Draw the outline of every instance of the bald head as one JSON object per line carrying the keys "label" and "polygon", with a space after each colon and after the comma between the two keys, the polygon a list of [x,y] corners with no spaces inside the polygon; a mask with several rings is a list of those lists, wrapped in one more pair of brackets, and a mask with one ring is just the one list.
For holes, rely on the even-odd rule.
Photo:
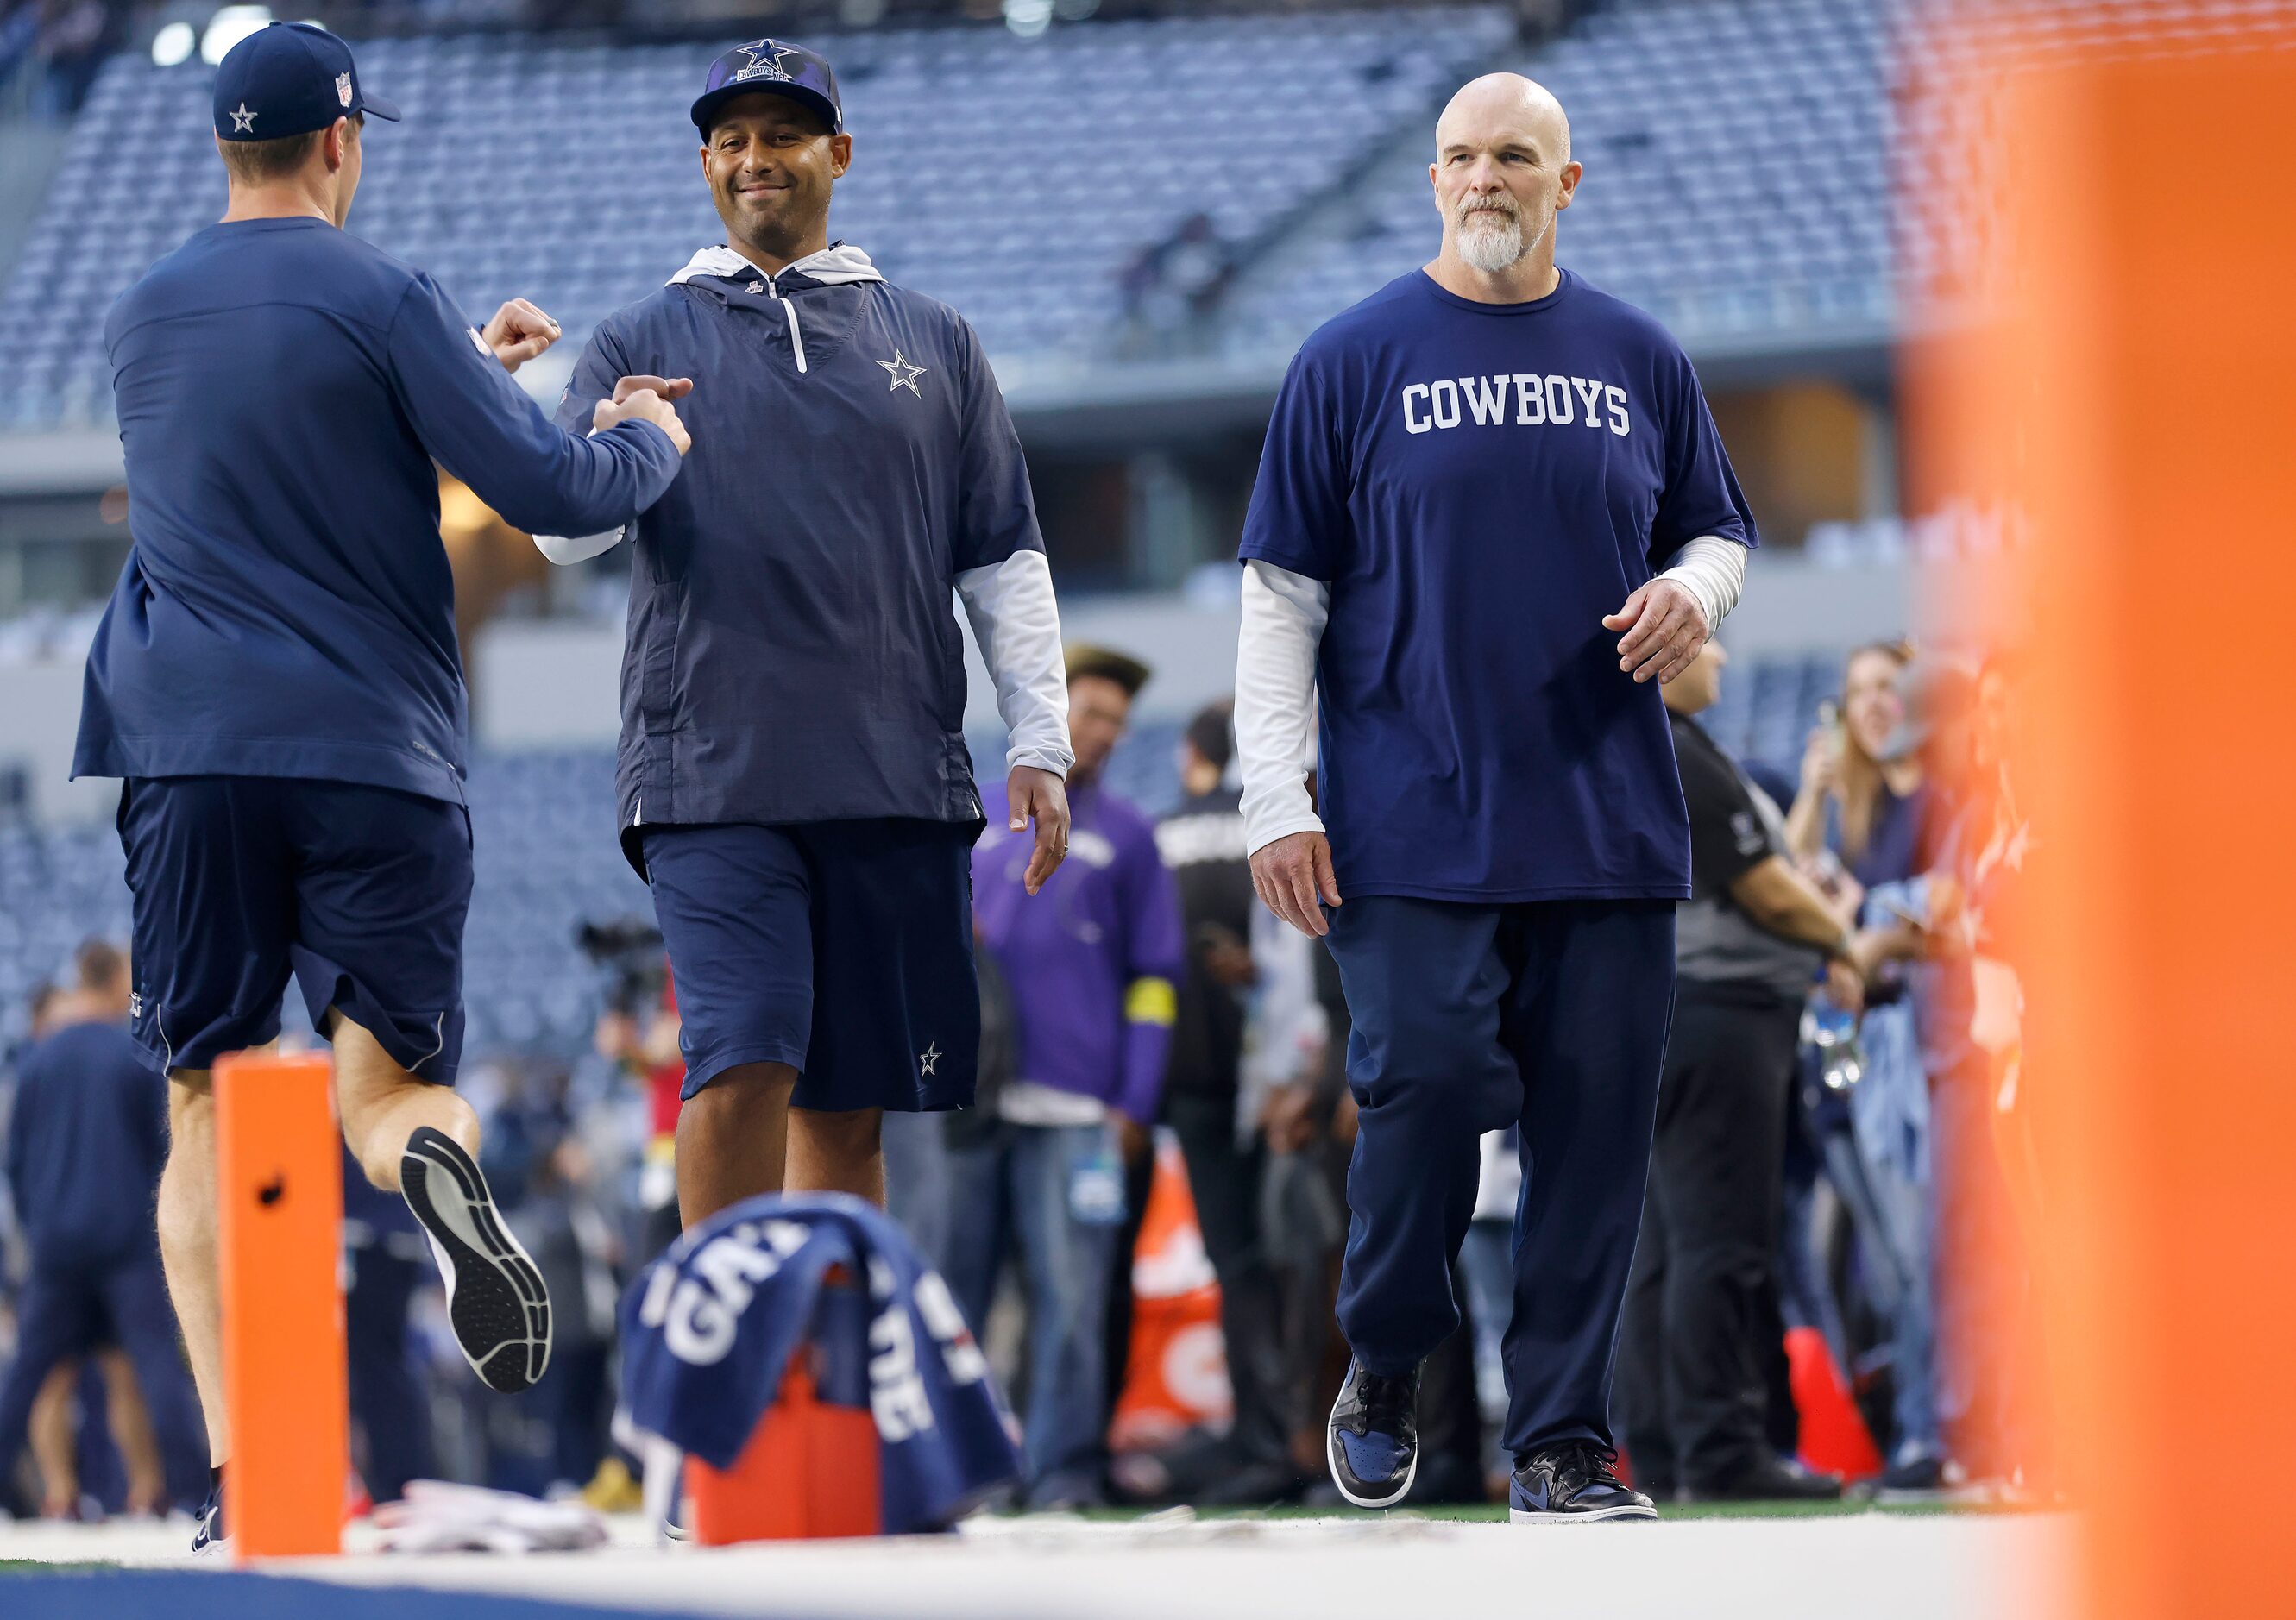
{"label": "bald head", "polygon": [[1462,87],[1447,105],[1437,124],[1436,139],[1439,163],[1446,151],[1457,144],[1486,145],[1496,139],[1513,138],[1532,146],[1557,169],[1571,160],[1569,121],[1559,101],[1546,87],[1518,73],[1500,72],[1480,77]]}
{"label": "bald head", "polygon": [[1553,229],[1557,213],[1570,205],[1581,171],[1570,158],[1570,125],[1560,103],[1547,89],[1516,73],[1496,73],[1476,78],[1456,92],[1439,119],[1431,181],[1445,224],[1442,274],[1502,279],[1480,284],[1499,302],[1541,296],[1554,282]]}

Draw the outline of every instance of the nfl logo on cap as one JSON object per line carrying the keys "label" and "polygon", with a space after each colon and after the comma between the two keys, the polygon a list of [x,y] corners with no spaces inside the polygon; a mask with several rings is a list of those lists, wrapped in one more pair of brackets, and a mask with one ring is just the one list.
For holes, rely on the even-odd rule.
{"label": "nfl logo on cap", "polygon": [[274,22],[238,41],[217,66],[214,94],[214,127],[219,139],[248,141],[275,139],[326,128],[346,114],[398,121],[397,106],[363,89],[348,45],[316,24]]}

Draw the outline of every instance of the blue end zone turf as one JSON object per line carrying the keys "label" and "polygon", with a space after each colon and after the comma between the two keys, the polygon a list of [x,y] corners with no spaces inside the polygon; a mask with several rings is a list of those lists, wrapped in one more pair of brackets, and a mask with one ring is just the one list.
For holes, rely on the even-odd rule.
{"label": "blue end zone turf", "polygon": [[[330,1620],[438,1620],[446,1613],[463,1620],[635,1620],[641,1611],[414,1587],[373,1588],[254,1574],[152,1571],[94,1571],[49,1575],[0,1575],[0,1611],[11,1620],[127,1620],[131,1617],[164,1616],[166,1620],[304,1620],[323,1614]],[[677,1611],[643,1610],[646,1620],[678,1620]]]}

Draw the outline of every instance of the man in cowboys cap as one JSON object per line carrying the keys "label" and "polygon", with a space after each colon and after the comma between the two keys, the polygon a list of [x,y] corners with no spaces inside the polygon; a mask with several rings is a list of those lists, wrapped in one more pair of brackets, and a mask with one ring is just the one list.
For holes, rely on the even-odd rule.
{"label": "man in cowboys cap", "polygon": [[[1066,853],[1070,752],[1057,613],[1019,443],[978,338],[952,309],[887,282],[863,250],[829,238],[832,191],[854,158],[831,66],[813,52],[763,38],[718,57],[692,109],[702,174],[726,231],[652,294],[602,322],[575,371],[558,418],[571,428],[628,389],[686,397],[699,442],[682,479],[636,519],[618,780],[622,848],[651,886],[678,990],[687,1072],[676,1147],[681,1213],[687,1229],[738,1199],[786,1187],[883,1198],[882,1112],[952,1109],[972,1101],[979,1036],[968,871],[984,812],[961,732],[966,686],[952,585],[972,619],[1010,732],[1008,826],[1033,831],[1027,887],[1039,888]],[[553,561],[576,562],[616,544],[620,530],[537,541]]]}
{"label": "man in cowboys cap", "polygon": [[74,773],[125,779],[119,822],[133,899],[133,1032],[148,1063],[169,1075],[169,1153],[157,1202],[163,1261],[208,1425],[217,1483],[194,1546],[221,1538],[224,1447],[212,1062],[274,1039],[291,974],[334,1051],[335,1098],[347,1144],[377,1187],[402,1190],[440,1257],[461,1348],[491,1387],[518,1391],[540,1377],[549,1356],[549,1305],[539,1277],[494,1210],[476,1163],[477,1117],[451,1088],[462,1044],[461,944],[473,870],[463,784],[467,708],[432,462],[443,463],[515,526],[545,531],[617,523],[657,500],[677,474],[688,439],[674,409],[655,392],[634,389],[584,421],[589,438],[554,427],[508,375],[558,335],[544,312],[515,300],[478,331],[430,279],[342,231],[360,176],[364,118],[397,119],[398,109],[368,92],[344,42],[312,24],[274,24],[235,45],[217,70],[212,126],[229,183],[227,210],[127,290],[106,320],[134,544],[90,650]]}

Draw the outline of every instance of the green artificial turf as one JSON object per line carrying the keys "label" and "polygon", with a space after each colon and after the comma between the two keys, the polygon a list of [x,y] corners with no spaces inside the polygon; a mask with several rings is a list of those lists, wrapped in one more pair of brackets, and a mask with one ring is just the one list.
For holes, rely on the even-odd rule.
{"label": "green artificial turf", "polygon": [[[1868,1512],[1916,1517],[2007,1511],[1993,1505],[1934,1501],[1882,1503],[1867,1499],[1832,1501],[1726,1502],[1667,1505],[1660,1508],[1660,1520],[1734,1518],[1848,1517]],[[1195,1517],[1203,1520],[1245,1518],[1273,1519],[1391,1518],[1458,1522],[1505,1522],[1508,1510],[1500,1503],[1412,1508],[1381,1515],[1350,1510],[1288,1506],[1260,1510],[1199,1510]],[[1143,1510],[1121,1509],[1091,1510],[1086,1518],[1123,1522],[1145,1516]]]}

